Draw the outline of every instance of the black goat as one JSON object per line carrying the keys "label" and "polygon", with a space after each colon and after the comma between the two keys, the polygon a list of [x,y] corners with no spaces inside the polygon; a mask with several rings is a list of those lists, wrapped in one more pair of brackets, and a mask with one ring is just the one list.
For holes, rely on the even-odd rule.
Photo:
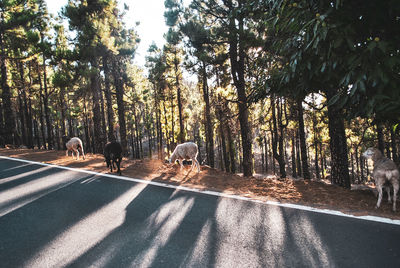
{"label": "black goat", "polygon": [[120,164],[122,160],[122,148],[119,142],[113,141],[107,143],[104,149],[104,155],[106,164],[107,162],[107,167],[110,167],[111,171],[111,172],[116,168],[114,164],[118,165],[117,166],[117,174],[118,172],[120,176],[121,175]]}

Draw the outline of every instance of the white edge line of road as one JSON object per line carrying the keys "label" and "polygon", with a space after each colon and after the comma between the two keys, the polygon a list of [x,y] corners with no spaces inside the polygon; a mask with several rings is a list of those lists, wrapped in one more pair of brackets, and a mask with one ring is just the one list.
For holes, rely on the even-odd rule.
{"label": "white edge line of road", "polygon": [[158,182],[150,181],[139,179],[122,176],[101,173],[82,169],[74,168],[39,162],[3,156],[0,156],[0,159],[4,159],[17,161],[62,169],[67,170],[84,173],[106,177],[122,180],[130,181],[140,183],[174,189],[192,192],[209,195],[234,199],[248,201],[256,203],[272,205],[281,207],[290,208],[301,210],[332,215],[377,222],[398,225],[400,225],[400,220],[395,220],[387,218],[374,216],[356,216],[338,211],[327,209],[320,209],[307,206],[287,203],[283,203],[272,201],[265,201],[257,200],[247,197],[229,194],[213,191],[207,190],[203,190],[181,186]]}

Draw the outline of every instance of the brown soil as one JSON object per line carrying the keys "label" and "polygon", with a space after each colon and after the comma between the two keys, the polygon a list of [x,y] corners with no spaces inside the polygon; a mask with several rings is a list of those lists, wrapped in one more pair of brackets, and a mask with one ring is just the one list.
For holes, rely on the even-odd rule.
{"label": "brown soil", "polygon": [[[338,210],[345,213],[359,216],[364,215],[369,215],[385,217],[393,219],[400,219],[400,212],[392,213],[391,207],[384,195],[381,207],[377,211],[374,207],[377,200],[372,191],[373,187],[363,186],[354,186],[352,191],[321,181],[309,181],[288,179],[280,180],[273,176],[260,176],[247,178],[237,175],[229,174],[203,165],[199,174],[194,170],[190,172],[190,165],[180,172],[179,166],[166,164],[159,160],[131,160],[123,159],[121,167],[123,176],[167,183],[205,190],[211,190],[248,197],[252,199],[278,201],[284,203],[300,204],[314,207]],[[85,160],[73,160],[71,156],[67,157],[64,151],[55,151],[20,149],[0,149],[0,155],[65,166],[84,169],[104,173],[110,173],[105,164],[102,155],[87,154]],[[400,201],[397,206],[400,207]]]}

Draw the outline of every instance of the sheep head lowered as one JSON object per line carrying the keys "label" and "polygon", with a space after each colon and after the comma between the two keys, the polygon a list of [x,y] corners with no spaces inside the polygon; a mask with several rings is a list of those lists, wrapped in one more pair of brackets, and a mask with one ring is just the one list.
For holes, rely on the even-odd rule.
{"label": "sheep head lowered", "polygon": [[175,163],[177,159],[180,164],[180,168],[182,171],[183,165],[183,160],[190,160],[192,161],[191,170],[192,170],[195,164],[197,166],[198,174],[200,171],[200,166],[198,160],[197,162],[198,147],[195,143],[191,142],[187,142],[182,144],[178,144],[173,152],[169,161],[171,163]]}
{"label": "sheep head lowered", "polygon": [[80,152],[84,160],[85,158],[85,156],[83,148],[83,144],[80,138],[76,137],[72,137],[66,144],[66,148],[67,148],[66,152],[66,156],[68,156],[68,152],[71,151],[72,153],[72,157],[74,156],[74,152],[77,156],[77,160],[79,160],[79,152]]}

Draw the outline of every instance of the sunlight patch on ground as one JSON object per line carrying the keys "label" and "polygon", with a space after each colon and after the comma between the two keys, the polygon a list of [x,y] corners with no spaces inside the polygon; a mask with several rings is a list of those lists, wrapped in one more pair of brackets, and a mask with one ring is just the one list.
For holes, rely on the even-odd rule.
{"label": "sunlight patch on ground", "polygon": [[[103,207],[87,216],[66,230],[52,241],[46,245],[34,256],[23,265],[26,267],[64,267],[72,263],[77,259],[84,254],[110,234],[113,230],[123,224],[125,220],[125,209],[147,185],[141,184],[136,184],[136,185],[114,200]],[[95,267],[102,266],[102,260],[106,260],[106,256],[102,256],[94,265]],[[45,263],[41,263],[38,261],[45,261]]]}
{"label": "sunlight patch on ground", "polygon": [[[32,180],[3,191],[0,191],[0,216],[4,215],[36,200],[50,193],[66,186],[74,182],[79,179],[72,179],[75,172],[69,171],[63,172],[50,174],[39,179],[34,179]],[[16,177],[21,179],[28,175],[28,174],[33,175],[47,170],[51,167],[45,167],[31,172],[27,172],[20,175],[15,176],[10,182],[17,179]]]}
{"label": "sunlight patch on ground", "polygon": [[294,221],[289,222],[291,232],[293,235],[297,248],[302,254],[309,263],[309,267],[335,267],[333,259],[329,256],[329,248],[326,246],[324,244],[309,218],[302,215],[300,218]]}
{"label": "sunlight patch on ground", "polygon": [[131,267],[151,267],[154,260],[157,256],[159,250],[164,247],[172,236],[176,231],[187,214],[191,209],[194,203],[194,198],[181,197],[168,202],[165,204],[156,211],[147,219],[149,228],[153,230],[157,230],[157,235],[153,239],[148,249],[139,254],[132,263]]}
{"label": "sunlight patch on ground", "polygon": [[[17,180],[31,175],[51,169],[51,167],[44,167],[36,169],[35,169],[31,171],[26,172],[16,175],[4,178],[0,180],[0,185],[7,183],[11,181]],[[18,166],[12,169],[20,168],[22,166]]]}

